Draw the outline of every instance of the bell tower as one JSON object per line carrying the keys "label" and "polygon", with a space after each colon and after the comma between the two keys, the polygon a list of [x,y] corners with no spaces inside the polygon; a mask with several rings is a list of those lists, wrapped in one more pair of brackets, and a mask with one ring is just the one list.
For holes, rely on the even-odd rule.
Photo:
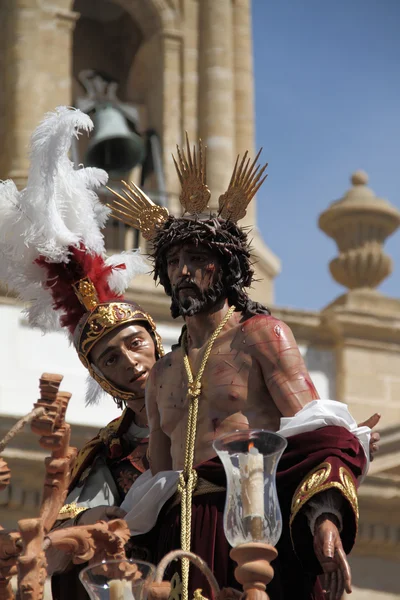
{"label": "bell tower", "polygon": [[[177,144],[182,144],[186,130],[193,144],[200,136],[207,147],[207,181],[212,193],[211,206],[216,207],[219,195],[226,190],[237,155],[248,151],[254,158],[254,91],[250,0],[70,0],[52,0],[40,3],[36,0],[17,0],[0,4],[0,72],[4,80],[0,86],[0,132],[4,141],[0,150],[0,178],[14,178],[20,187],[25,184],[28,171],[28,144],[30,135],[44,114],[61,104],[77,106],[84,92],[79,74],[92,69],[118,84],[118,101],[137,110],[137,123],[126,132],[122,122],[107,118],[104,112],[95,116],[96,129],[91,140],[80,140],[78,163],[97,152],[113,126],[133,150],[129,131],[143,136],[144,132],[153,132],[159,145],[159,165],[151,164],[144,185],[146,192],[157,202],[160,196],[160,178],[156,174],[162,172],[164,201],[172,213],[179,213],[179,184],[171,156]],[[256,261],[256,282],[251,294],[253,298],[267,305],[273,302],[273,281],[280,269],[279,260],[264,243],[257,227],[256,203],[253,199],[243,224],[250,227]],[[169,321],[169,302],[162,289],[155,287],[151,277],[144,276],[133,283],[132,296],[149,310],[157,320]],[[109,250],[130,249],[136,242],[133,232],[111,222],[105,232]],[[135,169],[128,176],[137,181],[140,176]]]}

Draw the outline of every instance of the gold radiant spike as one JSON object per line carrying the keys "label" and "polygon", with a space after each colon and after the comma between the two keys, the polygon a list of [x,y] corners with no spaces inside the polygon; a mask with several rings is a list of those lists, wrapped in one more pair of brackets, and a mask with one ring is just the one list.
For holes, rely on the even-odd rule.
{"label": "gold radiant spike", "polygon": [[111,216],[116,219],[140,231],[146,240],[152,240],[156,234],[158,230],[168,218],[169,214],[167,208],[156,205],[152,201],[137,185],[132,182],[128,183],[122,180],[123,190],[123,195],[108,187],[107,188],[118,200],[114,199],[112,203],[107,205],[111,210]]}
{"label": "gold radiant spike", "polygon": [[177,145],[177,153],[178,161],[172,156],[182,189],[180,196],[180,202],[186,212],[193,214],[200,214],[207,208],[211,195],[210,191],[206,184],[206,160],[205,149],[200,139],[199,142],[199,150],[197,154],[195,146],[192,153],[190,148],[187,131],[186,133],[186,154],[184,148],[180,149]]}
{"label": "gold radiant spike", "polygon": [[222,218],[236,222],[243,218],[246,214],[246,208],[265,180],[267,176],[262,177],[268,165],[268,162],[260,169],[260,165],[256,165],[262,150],[262,147],[251,165],[247,150],[239,164],[240,155],[237,158],[234,169],[227,191],[219,197],[219,213]]}

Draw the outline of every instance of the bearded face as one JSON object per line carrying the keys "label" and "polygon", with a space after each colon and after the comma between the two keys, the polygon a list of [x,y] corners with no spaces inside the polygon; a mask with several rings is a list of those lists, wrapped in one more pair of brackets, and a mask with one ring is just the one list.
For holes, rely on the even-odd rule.
{"label": "bearded face", "polygon": [[221,300],[227,300],[229,305],[234,305],[237,310],[248,316],[259,314],[271,314],[267,308],[251,300],[245,289],[251,286],[254,273],[251,260],[251,251],[247,237],[247,233],[231,221],[212,216],[206,219],[185,217],[177,218],[170,216],[154,241],[154,279],[159,281],[166,293],[172,298],[171,313],[174,319],[181,315],[185,317],[207,311],[219,304]]}
{"label": "bearded face", "polygon": [[223,295],[222,272],[219,260],[212,251],[200,244],[174,245],[167,253],[167,266],[168,276],[172,291],[171,313],[174,318],[180,316],[186,317],[210,310]]}

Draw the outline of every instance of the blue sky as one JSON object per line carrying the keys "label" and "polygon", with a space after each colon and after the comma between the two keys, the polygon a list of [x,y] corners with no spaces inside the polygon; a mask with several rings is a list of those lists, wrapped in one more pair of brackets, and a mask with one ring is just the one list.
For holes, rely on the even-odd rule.
{"label": "blue sky", "polygon": [[[400,0],[260,0],[253,0],[253,21],[256,100],[256,140],[269,164],[269,176],[258,195],[258,221],[265,241],[282,261],[282,274],[276,279],[275,298],[277,304],[307,309],[320,309],[344,291],[330,276],[327,263],[336,255],[336,244],[317,228],[318,215],[350,187],[349,177],[354,170],[363,169],[368,173],[370,186],[378,196],[385,197],[400,209]],[[391,296],[400,296],[400,229],[387,241],[385,248],[395,261],[394,272],[379,289]]]}

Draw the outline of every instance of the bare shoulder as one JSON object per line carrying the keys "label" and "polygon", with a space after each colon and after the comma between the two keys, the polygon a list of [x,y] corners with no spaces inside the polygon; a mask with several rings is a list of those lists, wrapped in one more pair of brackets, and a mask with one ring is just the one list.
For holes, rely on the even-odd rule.
{"label": "bare shoulder", "polygon": [[247,343],[254,341],[257,343],[262,340],[269,341],[267,340],[281,339],[287,337],[293,337],[290,327],[287,324],[271,315],[256,315],[242,323],[241,328]]}
{"label": "bare shoulder", "polygon": [[258,358],[262,357],[267,358],[274,363],[281,360],[284,353],[289,351],[298,353],[298,349],[296,341],[290,328],[286,323],[270,315],[257,315],[245,321],[242,325],[242,334],[244,337],[243,341],[251,354]]}

